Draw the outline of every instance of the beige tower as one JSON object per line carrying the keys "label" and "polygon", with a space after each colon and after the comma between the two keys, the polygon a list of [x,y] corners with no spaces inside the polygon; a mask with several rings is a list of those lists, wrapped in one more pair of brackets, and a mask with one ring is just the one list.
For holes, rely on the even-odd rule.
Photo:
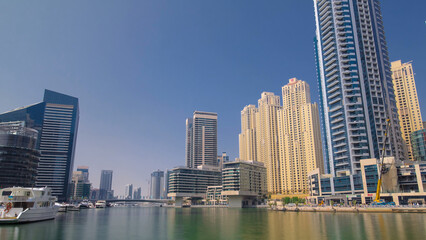
{"label": "beige tower", "polygon": [[414,74],[411,62],[405,63],[402,64],[400,60],[391,63],[392,77],[394,88],[396,103],[398,110],[399,117],[402,135],[407,147],[407,151],[409,160],[412,161],[413,159],[410,135],[413,131],[421,130],[423,127],[421,114],[419,104],[415,82],[414,78]]}
{"label": "beige tower", "polygon": [[269,92],[263,92],[261,95],[261,99],[258,100],[258,113],[256,113],[256,131],[257,153],[257,160],[264,163],[267,169],[267,178],[268,192],[274,194],[281,193],[281,179],[279,155],[278,135],[277,116],[278,110],[280,110],[280,98]]}
{"label": "beige tower", "polygon": [[241,112],[241,134],[239,134],[239,158],[243,160],[253,161],[257,161],[257,154],[256,131],[256,114],[259,110],[253,105],[247,105]]}
{"label": "beige tower", "polygon": [[310,104],[310,92],[309,85],[305,82],[292,77],[287,85],[282,87],[283,101],[283,105],[282,109],[278,111],[278,122],[279,144],[280,161],[282,181],[282,193],[286,195],[298,194],[299,195],[308,194],[309,190],[308,183],[308,173],[318,168],[323,172],[323,158],[321,144],[320,128],[318,108],[317,104]]}

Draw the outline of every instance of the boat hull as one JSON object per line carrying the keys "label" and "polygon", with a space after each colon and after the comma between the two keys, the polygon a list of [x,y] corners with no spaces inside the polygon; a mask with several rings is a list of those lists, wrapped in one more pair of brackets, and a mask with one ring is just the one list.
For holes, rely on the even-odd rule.
{"label": "boat hull", "polygon": [[58,211],[59,207],[55,206],[52,207],[27,209],[19,214],[17,217],[10,217],[0,218],[0,224],[5,224],[24,223],[40,221],[41,221],[53,219],[55,218]]}

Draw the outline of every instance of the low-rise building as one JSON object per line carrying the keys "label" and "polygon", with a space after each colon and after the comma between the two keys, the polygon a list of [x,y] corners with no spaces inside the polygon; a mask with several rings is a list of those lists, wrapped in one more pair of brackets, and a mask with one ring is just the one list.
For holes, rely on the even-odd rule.
{"label": "low-rise building", "polygon": [[262,163],[253,161],[244,161],[240,160],[238,161],[225,163],[222,172],[222,181],[223,185],[222,194],[228,197],[229,207],[250,207],[256,205],[262,201],[267,193],[266,174],[266,169]]}
{"label": "low-rise building", "polygon": [[218,168],[213,166],[202,165],[197,168],[178,167],[171,170],[169,180],[169,190],[168,197],[172,197],[175,201],[175,206],[181,206],[182,204],[183,198],[198,199],[206,199],[207,186],[217,186],[221,185],[221,177],[222,175]]}
{"label": "low-rise building", "polygon": [[[347,203],[354,200],[357,203],[369,204],[375,199],[380,168],[377,159],[366,159],[361,161],[361,173],[358,175],[352,175],[352,179],[348,176],[333,177],[330,175],[321,175],[318,169],[309,174],[310,192],[308,199],[312,203],[317,203],[331,201],[341,201]],[[393,157],[388,157],[384,159],[384,165],[387,171],[382,177],[381,198],[387,201],[393,201],[398,205],[407,204],[413,199],[424,202],[426,201],[426,193],[424,190],[426,187],[426,163],[412,162],[400,165],[397,165]],[[356,186],[355,190],[351,192],[351,183]]]}

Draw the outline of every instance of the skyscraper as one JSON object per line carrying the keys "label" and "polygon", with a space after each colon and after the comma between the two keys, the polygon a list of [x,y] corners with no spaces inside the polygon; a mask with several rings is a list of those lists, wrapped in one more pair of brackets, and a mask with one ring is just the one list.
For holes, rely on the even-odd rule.
{"label": "skyscraper", "polygon": [[241,132],[239,135],[239,158],[243,160],[252,161],[257,161],[257,157],[256,122],[256,114],[259,110],[253,105],[247,105],[241,112]]}
{"label": "skyscraper", "polygon": [[99,195],[99,199],[107,199],[111,197],[112,187],[112,183],[113,171],[111,170],[102,170],[101,173],[100,182]]}
{"label": "skyscraper", "polygon": [[70,186],[72,173],[79,118],[79,104],[77,98],[45,89],[43,102],[20,108],[1,114],[0,115],[0,122],[17,121],[24,121],[26,127],[33,128],[39,132],[37,147],[41,154],[37,172],[36,186],[41,187],[47,186],[52,188],[52,194],[58,197],[58,201],[65,201],[68,195],[68,190]]}
{"label": "skyscraper", "polygon": [[142,192],[141,187],[139,187],[134,190],[133,199],[138,200],[142,199]]}
{"label": "skyscraper", "polygon": [[305,82],[292,77],[287,85],[282,87],[282,92],[283,104],[282,109],[278,110],[278,128],[282,190],[282,194],[309,194],[308,179],[308,173],[318,168],[323,172],[323,161],[318,108],[317,104],[311,104],[309,85]]}
{"label": "skyscraper", "polygon": [[164,194],[164,172],[159,170],[152,172],[151,175],[151,179],[150,194],[150,198],[153,199],[161,199],[165,197]]}
{"label": "skyscraper", "polygon": [[169,185],[170,175],[171,171],[170,170],[166,170],[165,174],[164,183],[165,188],[164,193],[165,198],[167,198],[169,191]]}
{"label": "skyscraper", "polygon": [[125,199],[133,199],[133,184],[127,184],[125,187],[125,196],[124,194]]}
{"label": "skyscraper", "polygon": [[401,128],[402,136],[405,142],[409,160],[411,161],[414,159],[410,134],[416,131],[423,129],[423,124],[419,104],[416,87],[413,68],[411,62],[403,63],[399,60],[391,63],[392,77],[395,94],[396,102],[399,118]]}
{"label": "skyscraper", "polygon": [[[324,146],[327,170],[333,177],[348,176],[347,181],[353,194],[355,190],[355,185],[362,184],[360,176],[360,159],[380,158],[382,147],[385,143],[385,156],[393,156],[399,161],[405,160],[405,156],[402,141],[395,99],[380,7],[379,0],[344,0],[340,1],[326,0],[314,0],[316,27],[316,37],[315,42],[321,113]],[[383,143],[387,120],[390,119],[390,128],[388,141]],[[353,175],[357,175],[355,180]]]}
{"label": "skyscraper", "polygon": [[256,129],[257,161],[264,163],[267,170],[267,188],[269,193],[281,193],[282,189],[281,173],[279,152],[277,115],[279,110],[281,109],[280,102],[280,97],[270,92],[263,92],[261,95],[261,99],[258,100],[258,112],[256,115]]}
{"label": "skyscraper", "polygon": [[186,163],[187,167],[192,168],[196,168],[201,165],[210,165],[217,166],[217,113],[212,113],[206,112],[194,111],[192,119],[186,119]]}

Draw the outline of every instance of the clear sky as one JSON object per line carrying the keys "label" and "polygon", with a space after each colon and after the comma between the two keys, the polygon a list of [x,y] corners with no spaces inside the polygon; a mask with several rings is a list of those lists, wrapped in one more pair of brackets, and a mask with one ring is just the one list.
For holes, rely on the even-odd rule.
{"label": "clear sky", "polygon": [[[270,91],[280,95],[281,88],[292,76],[307,81],[311,87],[312,101],[318,101],[313,42],[315,32],[313,0],[240,1],[220,0],[211,1],[189,0],[89,1],[85,0],[69,1],[0,1],[0,112],[42,101],[44,88],[78,97],[80,101],[80,121],[74,167],[85,165],[90,166],[90,179],[95,187],[99,187],[100,169],[114,169],[113,187],[118,195],[124,195],[124,184],[133,183],[135,187],[141,186],[147,195],[147,182],[153,170],[170,168],[184,164],[185,148],[185,118],[191,117],[194,110],[218,112],[218,152],[226,151],[233,159],[238,156],[238,135],[240,131],[240,112],[245,105],[256,104],[262,91]],[[385,29],[391,60],[413,61],[421,110],[426,115],[426,1],[415,0],[395,1],[382,1]]]}

